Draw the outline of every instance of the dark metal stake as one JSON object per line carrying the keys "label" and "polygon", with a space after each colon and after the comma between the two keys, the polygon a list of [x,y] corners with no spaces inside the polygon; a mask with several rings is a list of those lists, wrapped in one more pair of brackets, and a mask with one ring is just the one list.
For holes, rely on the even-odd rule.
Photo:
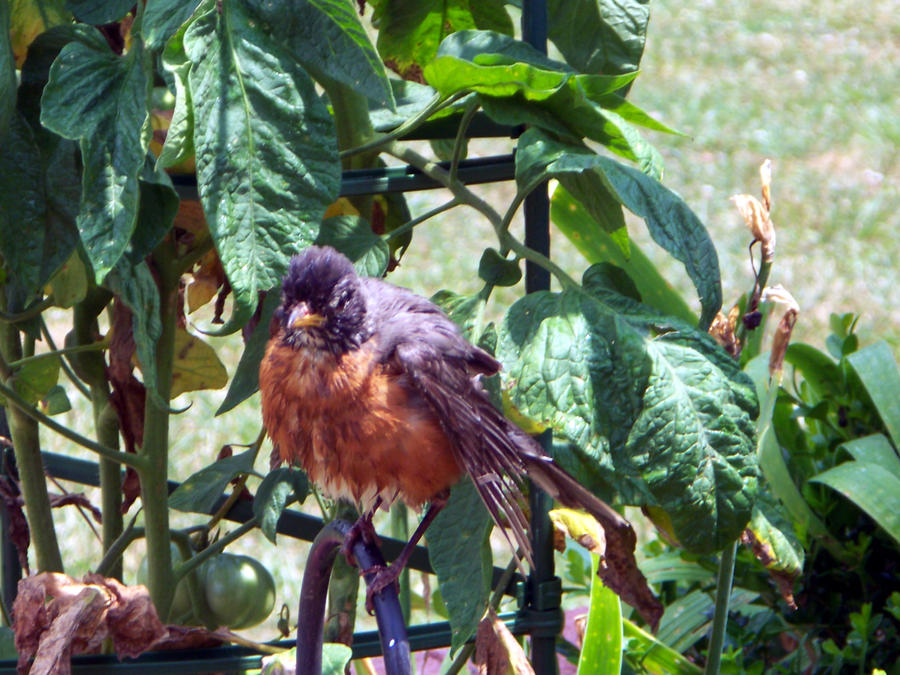
{"label": "dark metal stake", "polygon": [[[313,543],[302,582],[300,599],[297,640],[297,675],[320,675],[322,671],[322,649],[325,605],[329,576],[336,556],[352,526],[345,521],[336,520],[326,524]],[[409,675],[411,671],[411,653],[405,625],[396,587],[392,584],[373,596],[373,600],[387,675]],[[361,569],[380,568],[386,564],[378,547],[367,543],[360,537],[354,542],[353,555]],[[374,577],[374,573],[363,575],[367,583]]]}

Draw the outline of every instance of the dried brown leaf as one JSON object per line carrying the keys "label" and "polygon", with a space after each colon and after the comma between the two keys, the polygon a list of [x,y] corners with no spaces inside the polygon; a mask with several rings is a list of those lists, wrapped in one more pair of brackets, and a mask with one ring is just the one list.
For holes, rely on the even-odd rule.
{"label": "dried brown leaf", "polygon": [[772,164],[770,159],[766,159],[760,166],[761,193],[762,193],[763,203],[767,212],[771,213],[771,191],[772,169]]}
{"label": "dried brown leaf", "polygon": [[741,346],[735,332],[735,328],[737,316],[733,309],[727,316],[720,311],[714,319],[708,331],[715,340],[721,346],[733,357],[737,357],[740,353]]}
{"label": "dried brown leaf", "polygon": [[476,649],[475,662],[478,667],[479,675],[534,675],[534,671],[521,646],[506,626],[497,616],[492,609],[480,622],[476,634]]}
{"label": "dried brown leaf", "polygon": [[798,609],[793,592],[793,585],[799,575],[785,570],[773,567],[773,563],[776,559],[771,546],[758,538],[751,529],[747,528],[741,535],[741,543],[750,547],[754,555],[767,570],[771,578],[775,583],[780,594],[790,608],[794,610]]}
{"label": "dried brown leaf", "polygon": [[7,535],[16,548],[19,563],[26,574],[30,574],[27,554],[30,541],[30,530],[24,512],[24,503],[18,483],[7,474],[0,477],[0,499],[4,504],[9,521]]}
{"label": "dried brown leaf", "polygon": [[188,313],[192,313],[212,300],[220,288],[225,284],[226,280],[224,269],[216,251],[212,250],[202,256],[192,272],[192,278],[187,288],[187,297]]}
{"label": "dried brown leaf", "polygon": [[100,509],[93,505],[83,493],[68,493],[64,494],[53,494],[49,495],[51,507],[56,508],[72,505],[78,506],[89,511],[97,523],[102,524],[102,513]]}

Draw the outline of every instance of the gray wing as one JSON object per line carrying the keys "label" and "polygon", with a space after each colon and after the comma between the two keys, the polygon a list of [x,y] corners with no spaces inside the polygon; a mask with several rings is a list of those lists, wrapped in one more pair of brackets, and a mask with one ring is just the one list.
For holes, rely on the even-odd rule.
{"label": "gray wing", "polygon": [[[530,564],[532,557],[522,505],[521,485],[525,470],[525,458],[540,453],[537,444],[526,434],[506,419],[494,406],[479,382],[479,375],[492,375],[499,371],[501,365],[491,355],[467,342],[456,327],[436,305],[406,290],[375,280],[367,280],[367,311],[377,319],[378,346],[380,361],[407,378],[422,398],[435,412],[451,442],[458,462],[470,476],[487,509],[515,550],[517,545]],[[506,526],[513,534],[514,542],[509,537]]]}

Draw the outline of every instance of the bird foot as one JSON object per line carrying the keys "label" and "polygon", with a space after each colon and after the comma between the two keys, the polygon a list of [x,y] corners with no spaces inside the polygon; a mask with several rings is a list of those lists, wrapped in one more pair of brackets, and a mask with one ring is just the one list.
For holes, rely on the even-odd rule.
{"label": "bird foot", "polygon": [[377,545],[378,541],[377,534],[372,523],[373,512],[369,512],[360,517],[351,527],[344,538],[340,551],[351,566],[358,567],[353,552],[354,546],[360,541],[370,545]]}
{"label": "bird foot", "polygon": [[367,580],[366,603],[366,609],[369,615],[374,614],[374,596],[390,586],[396,584],[404,567],[395,564],[390,566],[382,565],[376,565],[361,572],[364,576],[369,577]]}

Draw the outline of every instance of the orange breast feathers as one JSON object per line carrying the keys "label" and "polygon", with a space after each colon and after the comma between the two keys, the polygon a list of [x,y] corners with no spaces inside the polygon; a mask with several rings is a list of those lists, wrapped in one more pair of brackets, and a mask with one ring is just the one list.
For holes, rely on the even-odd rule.
{"label": "orange breast feathers", "polygon": [[299,465],[326,494],[334,498],[343,496],[369,509],[379,495],[386,506],[399,498],[416,509],[459,480],[461,471],[449,442],[434,412],[401,375],[387,372],[383,366],[372,363],[373,348],[367,345],[338,357],[326,352],[304,348],[296,349],[272,339],[260,368],[260,386],[263,420],[281,461]]}

